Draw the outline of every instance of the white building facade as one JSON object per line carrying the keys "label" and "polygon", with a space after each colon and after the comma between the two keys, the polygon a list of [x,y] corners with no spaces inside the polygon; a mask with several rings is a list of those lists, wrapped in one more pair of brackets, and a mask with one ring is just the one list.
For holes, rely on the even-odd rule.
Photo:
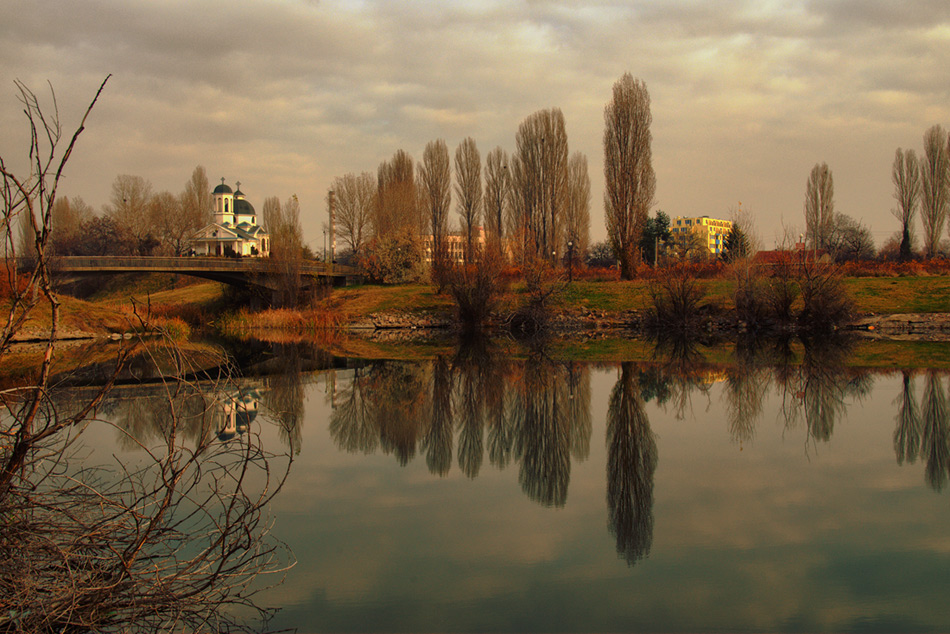
{"label": "white building facade", "polygon": [[214,221],[194,234],[192,241],[194,255],[217,256],[265,257],[269,255],[270,239],[265,229],[257,223],[257,215],[252,205],[246,200],[238,182],[235,192],[222,179],[222,183],[213,190]]}

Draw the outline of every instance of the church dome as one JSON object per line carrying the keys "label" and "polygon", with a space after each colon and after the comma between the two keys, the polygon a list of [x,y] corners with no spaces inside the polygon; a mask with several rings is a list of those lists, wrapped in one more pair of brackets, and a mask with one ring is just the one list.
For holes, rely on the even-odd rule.
{"label": "church dome", "polygon": [[222,183],[213,190],[213,194],[232,194],[232,189],[226,184]]}
{"label": "church dome", "polygon": [[234,201],[234,211],[235,215],[248,216],[255,216],[255,211],[252,205],[247,200],[242,198]]}

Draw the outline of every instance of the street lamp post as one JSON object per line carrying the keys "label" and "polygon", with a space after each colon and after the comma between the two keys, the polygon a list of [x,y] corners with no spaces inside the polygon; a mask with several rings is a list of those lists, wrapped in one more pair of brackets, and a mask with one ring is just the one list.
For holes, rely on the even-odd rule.
{"label": "street lamp post", "polygon": [[573,279],[573,241],[568,241],[568,249],[569,271],[569,283],[572,283]]}

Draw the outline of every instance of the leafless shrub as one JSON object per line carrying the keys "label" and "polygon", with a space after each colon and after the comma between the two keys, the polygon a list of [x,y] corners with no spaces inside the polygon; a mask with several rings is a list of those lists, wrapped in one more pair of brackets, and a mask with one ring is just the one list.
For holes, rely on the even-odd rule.
{"label": "leafless shrub", "polygon": [[803,304],[802,309],[798,316],[798,333],[825,333],[833,331],[849,320],[853,311],[853,303],[847,293],[841,276],[835,267],[831,265],[804,261],[800,271],[800,282]]}
{"label": "leafless shrub", "polygon": [[486,325],[504,287],[504,280],[500,275],[502,264],[500,255],[493,250],[485,250],[473,263],[452,266],[449,273],[449,288],[456,305],[457,316],[464,331],[480,330]]}
{"label": "leafless shrub", "polygon": [[699,325],[706,290],[703,284],[683,265],[674,265],[659,270],[650,282],[649,289],[651,304],[647,314],[647,324],[654,329],[685,331],[690,330]]}
{"label": "leafless shrub", "polygon": [[[40,632],[226,630],[243,626],[230,606],[252,607],[260,572],[284,569],[290,561],[283,546],[270,537],[265,508],[287,474],[265,450],[254,429],[228,443],[218,442],[212,432],[215,411],[234,406],[225,387],[214,388],[197,422],[191,418],[197,384],[175,377],[161,383],[160,394],[172,405],[155,447],[116,425],[129,443],[142,447],[137,459],[101,464],[89,462],[81,444],[83,433],[91,419],[112,386],[112,380],[72,402],[59,398],[51,379],[60,305],[51,290],[47,265],[51,215],[59,179],[88,115],[105,85],[104,81],[64,151],[59,145],[61,132],[57,109],[48,117],[33,92],[17,83],[31,131],[29,178],[18,178],[0,157],[3,205],[3,233],[12,298],[0,344],[0,358],[27,318],[41,304],[49,308],[50,331],[41,367],[32,384],[3,391],[0,415],[0,631]],[[170,343],[166,351],[154,353],[181,378],[194,372],[180,348]],[[29,235],[30,269],[18,275],[15,261],[17,224]]]}
{"label": "leafless shrub", "polygon": [[767,281],[756,266],[747,260],[739,260],[732,265],[733,276],[736,284],[733,297],[737,320],[742,324],[747,331],[758,332],[769,328],[772,323],[769,302],[769,289]]}
{"label": "leafless shrub", "polygon": [[511,318],[509,326],[514,332],[529,335],[536,335],[544,332],[548,328],[551,310],[550,304],[565,288],[566,283],[563,271],[555,267],[546,258],[527,254],[523,271],[527,300],[519,307]]}

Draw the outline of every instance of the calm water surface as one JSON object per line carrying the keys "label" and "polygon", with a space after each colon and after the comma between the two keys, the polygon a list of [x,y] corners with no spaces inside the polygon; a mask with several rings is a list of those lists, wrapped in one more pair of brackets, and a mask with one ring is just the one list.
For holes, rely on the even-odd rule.
{"label": "calm water surface", "polygon": [[302,631],[950,631],[950,510],[946,487],[950,454],[948,377],[937,373],[864,373],[824,367],[671,369],[653,364],[559,364],[539,355],[522,362],[468,353],[419,363],[387,361],[349,363],[351,367],[245,381],[245,390],[259,398],[267,441],[298,451],[288,482],[273,505],[275,535],[289,544],[299,561],[281,586],[265,593],[260,602],[282,607],[271,626]]}

